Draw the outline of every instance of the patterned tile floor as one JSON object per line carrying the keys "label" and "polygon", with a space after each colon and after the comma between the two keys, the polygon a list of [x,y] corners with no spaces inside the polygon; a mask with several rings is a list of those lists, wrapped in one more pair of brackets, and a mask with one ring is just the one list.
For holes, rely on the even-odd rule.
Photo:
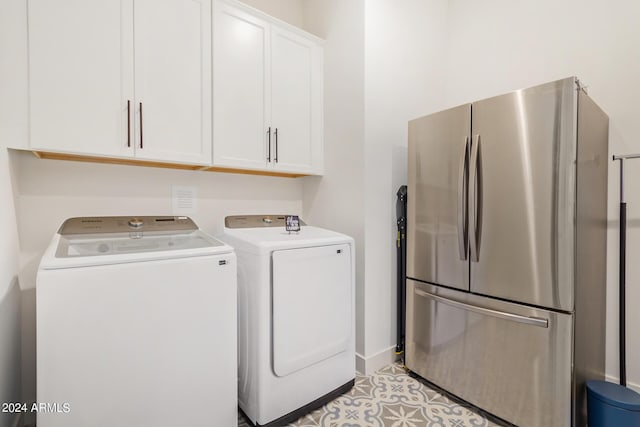
{"label": "patterned tile floor", "polygon": [[[369,376],[357,375],[354,387],[348,392],[293,423],[287,427],[493,427],[498,425],[477,414],[467,407],[458,404],[406,374],[401,365],[390,365]],[[240,412],[237,420],[239,427],[251,426]]]}

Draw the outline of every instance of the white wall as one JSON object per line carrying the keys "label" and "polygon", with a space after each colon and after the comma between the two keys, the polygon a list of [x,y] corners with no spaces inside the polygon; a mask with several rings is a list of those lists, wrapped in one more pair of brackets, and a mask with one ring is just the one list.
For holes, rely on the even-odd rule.
{"label": "white wall", "polygon": [[[25,141],[27,133],[26,114],[26,79],[21,77],[26,71],[26,38],[24,34],[26,15],[22,17],[18,16],[25,10],[25,2],[18,0],[3,0],[0,4],[0,239],[0,403],[21,401],[21,292],[18,280],[18,265],[19,251],[14,202],[12,169],[6,147],[19,145]],[[15,419],[15,414],[0,413],[0,427],[11,426]]]}
{"label": "white wall", "polygon": [[373,360],[367,371],[375,369],[388,362],[390,353],[396,342],[396,271],[395,262],[396,221],[395,204],[398,187],[406,183],[407,125],[408,120],[433,112],[443,103],[445,31],[447,0],[391,2],[387,0],[365,0],[365,185],[364,189],[365,199],[365,357]]}
{"label": "white wall", "polygon": [[[25,9],[24,1],[8,0],[0,3],[0,95],[0,162],[0,391],[0,403],[21,401],[21,292],[18,279],[18,261],[19,253],[14,201],[12,171],[6,146],[17,145],[25,140],[27,131],[24,96],[26,92],[26,80],[18,78],[26,69],[26,52],[24,44],[12,42],[17,35],[19,40],[27,40],[20,37],[23,33],[22,26],[27,19],[15,18],[15,13]],[[15,414],[0,413],[0,427],[10,426],[15,420]]]}
{"label": "white wall", "polygon": [[[0,404],[4,402],[19,402],[21,398],[21,328],[20,316],[21,310],[21,293],[18,280],[18,241],[16,227],[13,192],[7,151],[4,142],[6,128],[2,127],[0,131],[0,231],[0,296]],[[0,427],[9,426],[13,423],[15,415],[10,413],[0,412]],[[0,85],[0,93],[2,93],[2,85]]]}
{"label": "white wall", "polygon": [[[578,76],[588,87],[589,94],[610,116],[610,154],[640,153],[637,124],[640,113],[640,29],[640,2],[633,0],[606,2],[595,0],[536,1],[488,0],[481,2],[470,0],[449,0],[446,87],[446,107],[573,75]],[[640,160],[627,163],[626,190],[628,204],[627,337],[628,381],[640,388],[640,267],[640,212]],[[607,297],[607,375],[618,378],[618,290],[618,164],[611,162],[609,166],[609,215]]]}
{"label": "white wall", "polygon": [[22,1],[16,0],[0,2],[0,95],[0,151],[0,228],[1,232],[0,245],[0,295],[3,295],[16,273],[18,264],[17,239],[12,181],[12,173],[7,146],[14,146],[26,140],[27,131],[26,114],[26,104],[22,99],[26,93],[26,79],[21,74],[26,71],[26,58],[23,46],[12,43],[11,38],[22,35],[19,25],[27,20],[13,19],[13,12],[21,10],[17,6]]}
{"label": "white wall", "polygon": [[[21,364],[20,360],[21,352],[20,308],[21,294],[18,279],[18,241],[16,227],[13,193],[7,151],[2,141],[5,136],[2,128],[0,132],[0,228],[2,231],[0,241],[0,404],[4,402],[16,402],[21,400]],[[0,412],[0,426],[9,426],[13,422],[14,414]]]}
{"label": "white wall", "polygon": [[305,29],[325,39],[324,50],[324,135],[325,175],[321,177],[305,177],[303,188],[303,203],[304,217],[309,223],[338,231],[354,237],[356,245],[356,352],[364,355],[364,193],[364,52],[364,0],[304,0],[305,10]]}
{"label": "white wall", "polygon": [[19,152],[14,156],[17,163],[17,182],[19,202],[18,222],[23,264],[23,286],[28,287],[32,280],[31,274],[27,274],[27,264],[37,263],[42,252],[62,222],[72,216],[121,215],[172,215],[172,185],[193,186],[197,193],[197,212],[190,215],[201,228],[212,234],[218,234],[222,232],[224,216],[232,214],[302,212],[301,191],[303,183],[299,179],[153,168],[38,159],[29,152]]}
{"label": "white wall", "polygon": [[304,29],[305,21],[305,14],[303,4],[303,0],[239,0],[242,2],[290,24]]}

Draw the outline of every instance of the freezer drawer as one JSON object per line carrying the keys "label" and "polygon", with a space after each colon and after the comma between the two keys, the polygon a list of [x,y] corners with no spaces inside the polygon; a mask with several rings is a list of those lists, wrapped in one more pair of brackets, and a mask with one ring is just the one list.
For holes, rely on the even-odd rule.
{"label": "freezer drawer", "polygon": [[408,279],[407,284],[407,317],[406,364],[412,371],[457,396],[495,415],[519,426],[536,427],[571,426],[572,315],[532,308],[426,284]]}

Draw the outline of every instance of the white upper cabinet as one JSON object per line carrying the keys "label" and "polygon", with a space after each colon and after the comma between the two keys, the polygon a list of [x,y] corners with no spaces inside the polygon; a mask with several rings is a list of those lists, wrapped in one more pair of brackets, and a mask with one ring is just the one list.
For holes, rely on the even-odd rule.
{"label": "white upper cabinet", "polygon": [[211,0],[134,0],[134,32],[136,121],[136,157],[144,159],[210,164],[211,158]]}
{"label": "white upper cabinet", "polygon": [[28,0],[29,34],[31,149],[77,154],[124,157],[180,163],[211,164],[211,0]]}
{"label": "white upper cabinet", "polygon": [[269,119],[267,115],[268,86],[266,77],[269,70],[268,43],[270,31],[268,23],[224,3],[216,3],[214,7],[214,87],[213,118],[214,164],[240,168],[264,169],[267,161],[268,141],[267,128]]}
{"label": "white upper cabinet", "polygon": [[30,147],[34,149],[117,156],[129,156],[133,154],[132,144],[127,145],[127,100],[133,101],[133,30],[132,13],[126,13],[131,1],[79,0],[28,0],[30,112]]}
{"label": "white upper cabinet", "polygon": [[322,90],[322,50],[320,39],[234,1],[220,0],[214,4],[214,42],[213,161],[216,166],[305,174],[321,174],[323,165]]}
{"label": "white upper cabinet", "polygon": [[315,159],[322,155],[318,150],[322,143],[321,88],[322,72],[318,48],[314,42],[289,31],[273,26],[271,36],[271,60],[272,65],[271,82],[272,93],[271,102],[271,122],[274,133],[274,165],[277,169],[297,171],[313,171]]}

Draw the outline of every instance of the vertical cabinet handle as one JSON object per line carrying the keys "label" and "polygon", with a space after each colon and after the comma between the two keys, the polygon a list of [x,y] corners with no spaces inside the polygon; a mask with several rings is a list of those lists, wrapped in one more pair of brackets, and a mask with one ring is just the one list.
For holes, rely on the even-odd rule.
{"label": "vertical cabinet handle", "polygon": [[140,149],[144,148],[143,147],[143,119],[142,102],[140,102],[139,105],[139,117],[140,137]]}
{"label": "vertical cabinet handle", "polygon": [[268,147],[267,162],[271,163],[271,127],[269,127],[267,131],[268,139]]}
{"label": "vertical cabinet handle", "polygon": [[457,221],[459,250],[459,256],[460,260],[467,260],[468,236],[468,205],[467,207],[468,193],[469,163],[469,137],[465,137],[464,153],[460,161],[459,169]]}
{"label": "vertical cabinet handle", "polygon": [[274,160],[276,164],[278,161],[278,130],[279,129],[275,128],[275,151]]}
{"label": "vertical cabinet handle", "polygon": [[127,99],[127,147],[131,147],[131,131],[130,127],[131,123],[130,116],[130,109],[131,101]]}
{"label": "vertical cabinet handle", "polygon": [[480,135],[476,135],[472,143],[469,173],[470,177],[469,182],[469,191],[473,194],[470,201],[471,207],[469,216],[470,218],[470,228],[469,232],[470,256],[471,261],[479,262],[479,254],[481,234],[482,210],[482,171],[481,162]]}

